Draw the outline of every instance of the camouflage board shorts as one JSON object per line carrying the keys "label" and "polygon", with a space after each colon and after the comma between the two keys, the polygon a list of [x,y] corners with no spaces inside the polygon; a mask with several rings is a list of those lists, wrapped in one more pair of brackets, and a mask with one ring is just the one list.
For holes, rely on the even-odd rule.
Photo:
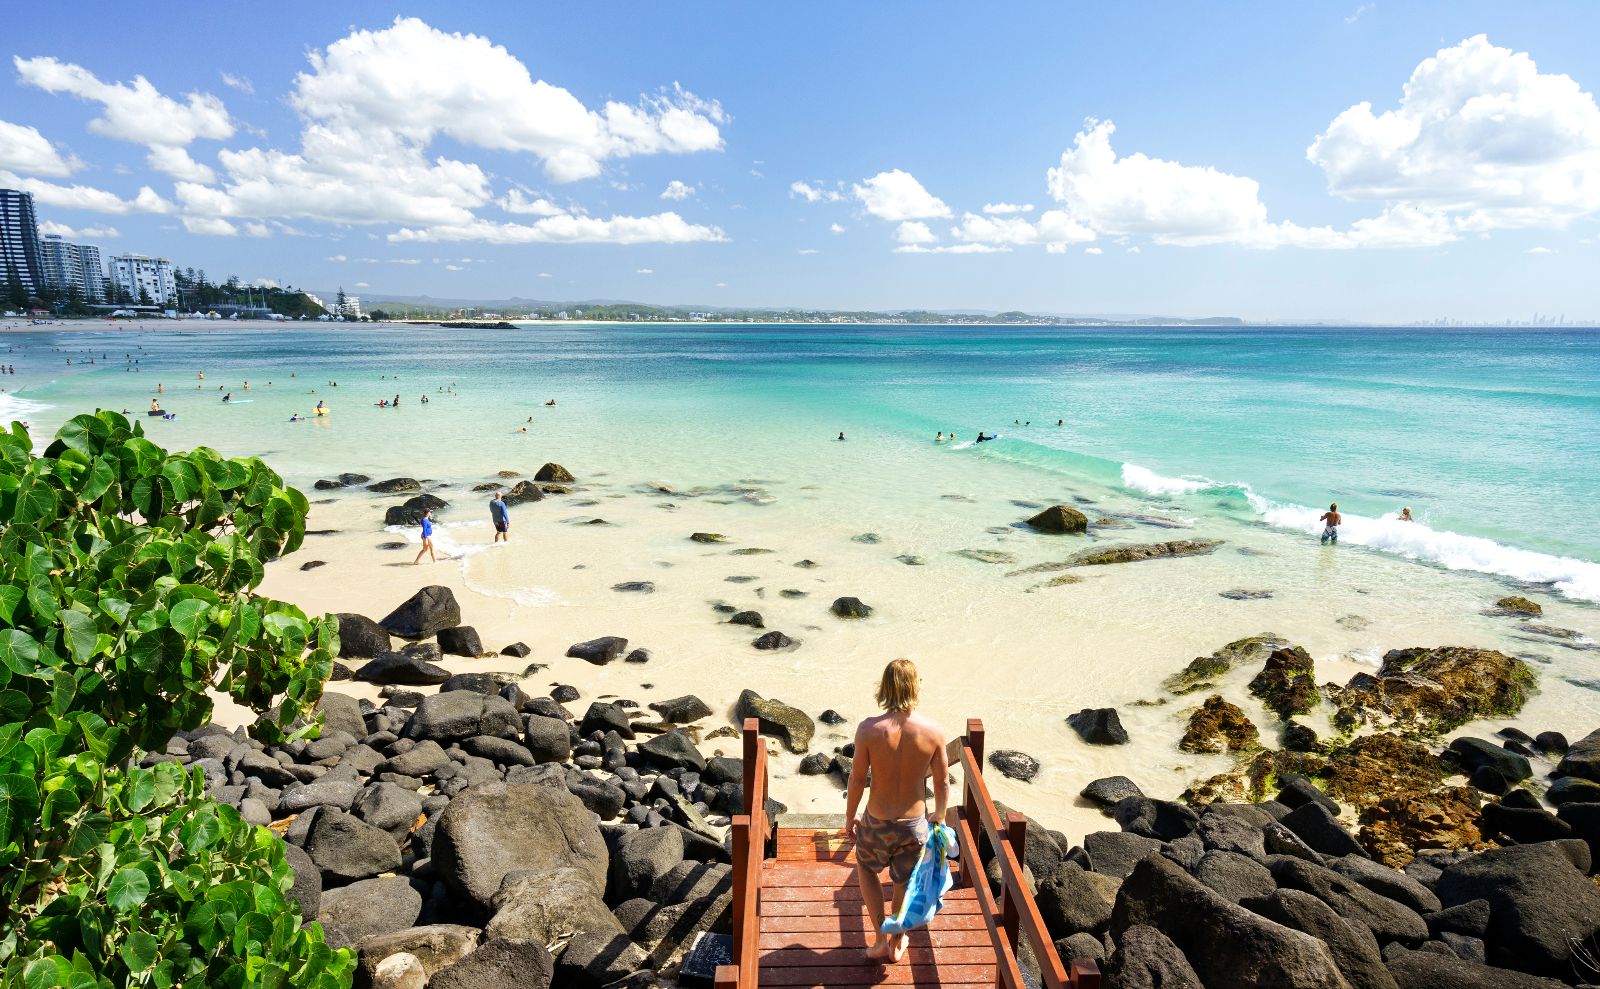
{"label": "camouflage board shorts", "polygon": [[864,812],[856,829],[855,853],[858,864],[875,874],[887,867],[894,883],[901,884],[907,880],[920,856],[930,832],[926,816],[897,820],[880,820]]}

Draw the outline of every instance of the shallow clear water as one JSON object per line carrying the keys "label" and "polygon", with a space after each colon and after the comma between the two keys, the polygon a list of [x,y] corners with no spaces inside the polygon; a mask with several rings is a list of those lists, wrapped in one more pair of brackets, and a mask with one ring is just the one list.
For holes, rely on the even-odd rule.
{"label": "shallow clear water", "polygon": [[[646,327],[533,324],[510,330],[299,328],[231,332],[133,331],[8,334],[24,398],[49,406],[30,415],[49,430],[66,414],[94,405],[142,412],[159,381],[177,421],[149,420],[152,433],[177,445],[205,442],[231,453],[263,453],[296,481],[347,468],[440,477],[481,472],[489,462],[525,460],[530,445],[545,459],[605,462],[684,483],[818,472],[851,477],[864,504],[935,476],[981,473],[988,463],[1007,462],[1063,484],[1091,483],[1170,498],[1185,511],[1312,532],[1324,504],[1336,499],[1348,518],[1344,539],[1423,561],[1552,584],[1572,598],[1600,601],[1600,533],[1590,519],[1600,488],[1600,335],[1589,331],[1284,328]],[[291,412],[308,413],[318,397],[335,409],[326,421],[290,425]],[[1385,522],[1407,504],[1423,525]],[[66,366],[69,353],[95,353],[93,367]],[[937,430],[955,431],[960,442],[939,447],[930,442]],[[975,448],[969,443],[980,429],[1002,438]],[[399,393],[398,411],[371,407]]]}

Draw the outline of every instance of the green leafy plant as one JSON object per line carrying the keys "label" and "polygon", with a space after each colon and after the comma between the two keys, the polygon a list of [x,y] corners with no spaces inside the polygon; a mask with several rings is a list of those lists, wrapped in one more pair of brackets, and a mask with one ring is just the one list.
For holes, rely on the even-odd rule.
{"label": "green leafy plant", "polygon": [[120,415],[102,412],[69,420],[41,456],[20,423],[0,433],[0,970],[6,983],[41,989],[53,986],[347,986],[354,963],[348,951],[332,951],[285,896],[293,881],[278,838],[206,798],[203,777],[169,761],[138,760],[141,753],[206,722],[214,690],[265,714],[251,729],[265,742],[276,743],[316,732],[306,719],[337,654],[336,623],[254,594],[266,562],[300,546],[307,501],[258,459],[225,459],[210,449],[168,454]]}

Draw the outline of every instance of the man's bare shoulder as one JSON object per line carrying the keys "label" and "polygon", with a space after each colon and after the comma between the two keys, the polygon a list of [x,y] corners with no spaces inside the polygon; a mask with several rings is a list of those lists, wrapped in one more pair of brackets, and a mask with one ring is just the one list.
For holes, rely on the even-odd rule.
{"label": "man's bare shoulder", "polygon": [[885,725],[889,717],[888,713],[865,718],[858,725],[856,731],[856,738],[863,739],[883,735]]}
{"label": "man's bare shoulder", "polygon": [[942,741],[945,736],[942,726],[934,720],[919,712],[913,712],[907,722],[914,725],[919,732],[931,737],[935,737]]}

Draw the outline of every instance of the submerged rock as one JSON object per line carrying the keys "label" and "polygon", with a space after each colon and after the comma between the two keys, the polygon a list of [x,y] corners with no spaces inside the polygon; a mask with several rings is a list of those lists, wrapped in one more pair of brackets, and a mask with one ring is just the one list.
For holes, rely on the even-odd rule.
{"label": "submerged rock", "polygon": [[1180,750],[1193,753],[1234,752],[1250,751],[1260,747],[1258,730],[1240,708],[1218,695],[1212,695],[1193,713],[1178,745]]}
{"label": "submerged rock", "polygon": [[1014,554],[1002,551],[978,549],[964,549],[956,551],[952,554],[979,562],[991,564],[1013,564],[1017,562]]}
{"label": "submerged rock", "polygon": [[1184,557],[1209,554],[1222,544],[1222,540],[1176,540],[1167,542],[1127,545],[1084,551],[1072,557],[1069,562],[1076,566],[1088,566],[1107,565],[1158,559]]}
{"label": "submerged rock", "polygon": [[692,541],[704,544],[715,544],[727,542],[727,537],[720,533],[702,532],[694,532],[688,538]]}
{"label": "submerged rock", "polygon": [[988,755],[989,764],[1008,778],[1026,782],[1034,778],[1042,768],[1039,760],[1025,753],[1015,750],[996,750]]}
{"label": "submerged rock", "polygon": [[772,650],[783,649],[795,645],[795,641],[780,631],[773,630],[767,632],[752,642],[753,647],[760,650]]}

